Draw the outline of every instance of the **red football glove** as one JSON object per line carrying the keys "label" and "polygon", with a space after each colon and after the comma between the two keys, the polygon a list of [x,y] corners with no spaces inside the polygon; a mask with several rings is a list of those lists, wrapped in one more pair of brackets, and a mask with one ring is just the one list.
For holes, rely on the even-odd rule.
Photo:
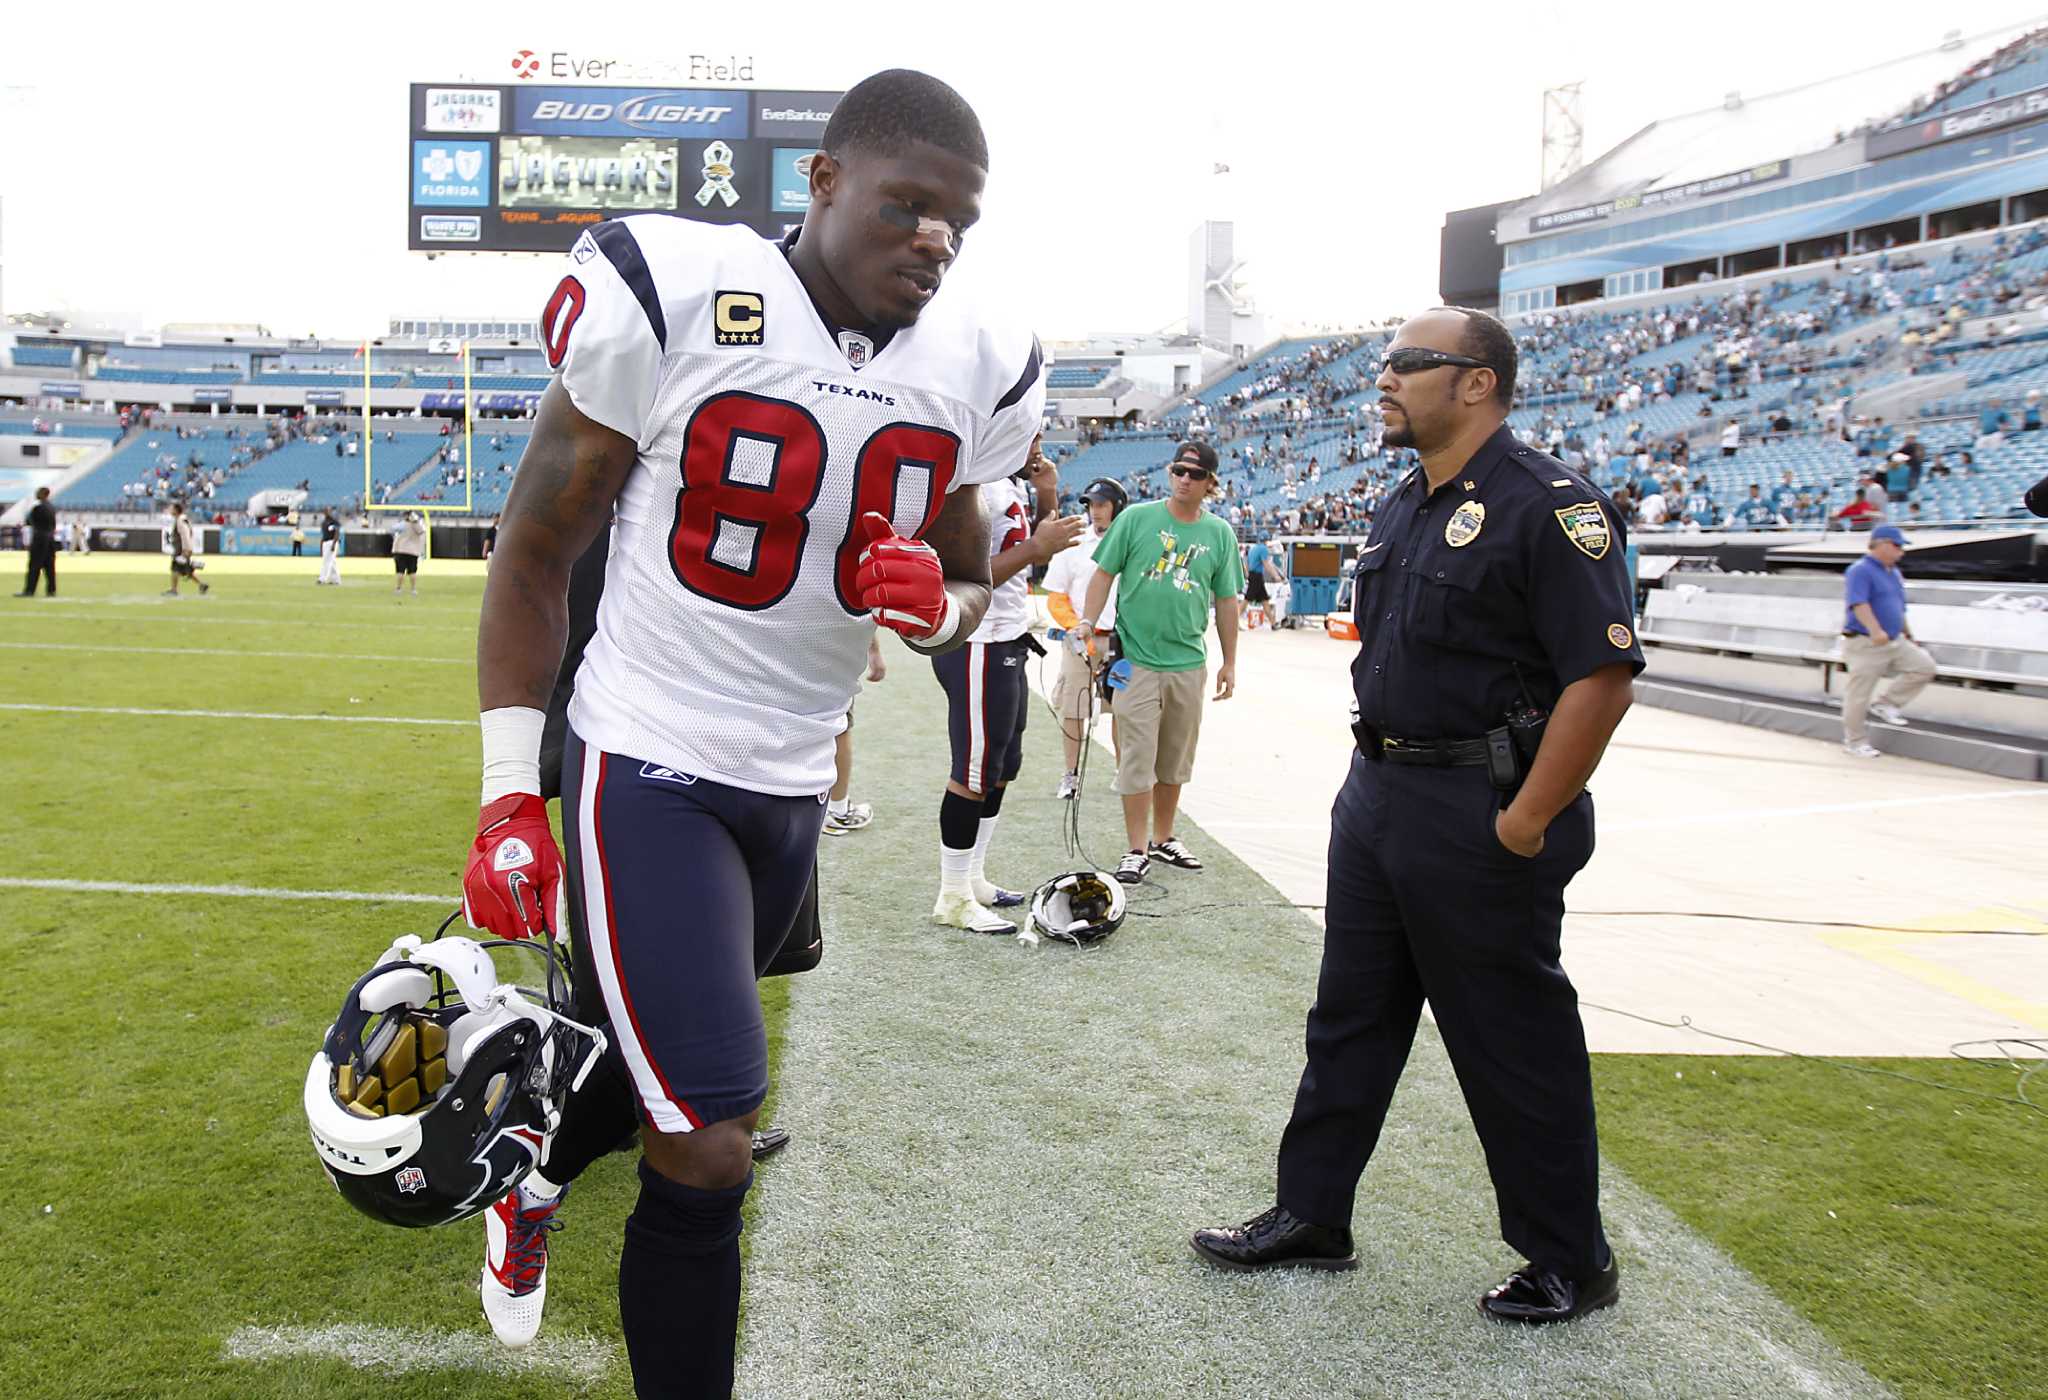
{"label": "red football glove", "polygon": [[854,582],[860,605],[869,609],[875,621],[914,642],[930,642],[936,639],[957,607],[945,590],[943,570],[935,551],[924,543],[897,535],[888,519],[876,511],[863,514],[860,524],[869,542],[860,554]]}
{"label": "red football glove", "polygon": [[463,877],[463,915],[469,926],[506,939],[524,939],[545,933],[561,935],[556,903],[562,875],[560,855],[549,824],[544,799],[532,793],[514,793],[498,798],[481,810],[478,831]]}

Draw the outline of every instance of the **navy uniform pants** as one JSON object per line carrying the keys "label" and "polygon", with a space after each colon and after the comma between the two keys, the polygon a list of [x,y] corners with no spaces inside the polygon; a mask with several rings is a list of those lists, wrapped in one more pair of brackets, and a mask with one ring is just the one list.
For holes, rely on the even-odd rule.
{"label": "navy uniform pants", "polygon": [[1592,798],[1583,794],[1551,823],[1542,854],[1527,860],[1500,846],[1491,823],[1502,802],[1483,769],[1399,766],[1355,757],[1334,808],[1329,849],[1325,948],[1315,1002],[1307,1018],[1306,1065],[1279,1152],[1278,1202],[1310,1223],[1349,1228],[1358,1180],[1371,1156],[1412,1043],[1423,1001],[1430,1003],[1488,1161],[1504,1239],[1532,1262],[1572,1277],[1590,1276],[1609,1258],[1596,1202],[1598,1159],[1588,1057],[1574,989],[1558,962],[1564,887],[1592,855]]}

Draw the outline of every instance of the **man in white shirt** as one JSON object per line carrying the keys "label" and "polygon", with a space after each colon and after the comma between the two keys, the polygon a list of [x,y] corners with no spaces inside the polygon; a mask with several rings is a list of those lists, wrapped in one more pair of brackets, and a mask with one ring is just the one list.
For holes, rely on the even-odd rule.
{"label": "man in white shirt", "polygon": [[[1104,477],[1088,483],[1080,497],[1086,507],[1090,524],[1074,546],[1054,557],[1044,578],[1049,613],[1060,627],[1072,629],[1095,571],[1093,551],[1119,512],[1129,503],[1123,487]],[[1072,801],[1079,793],[1079,757],[1094,710],[1094,693],[1098,682],[1087,657],[1070,645],[1060,648],[1061,663],[1052,698],[1061,721],[1065,748],[1065,769],[1055,797]],[[1105,665],[1115,660],[1115,585],[1089,645],[1091,655],[1103,655]],[[1110,699],[1106,687],[1101,690],[1104,705]]]}

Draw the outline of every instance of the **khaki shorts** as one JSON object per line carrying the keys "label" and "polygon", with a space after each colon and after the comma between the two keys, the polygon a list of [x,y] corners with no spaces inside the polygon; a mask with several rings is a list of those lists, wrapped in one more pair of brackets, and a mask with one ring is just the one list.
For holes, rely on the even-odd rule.
{"label": "khaki shorts", "polygon": [[1063,644],[1059,650],[1060,664],[1051,697],[1056,713],[1064,720],[1083,724],[1090,716],[1090,691],[1094,678],[1090,668],[1070,647]]}
{"label": "khaki shorts", "polygon": [[1207,665],[1183,671],[1159,672],[1132,665],[1130,681],[1117,695],[1114,708],[1119,728],[1119,757],[1115,789],[1121,796],[1145,793],[1157,784],[1184,785],[1191,777],[1208,678]]}

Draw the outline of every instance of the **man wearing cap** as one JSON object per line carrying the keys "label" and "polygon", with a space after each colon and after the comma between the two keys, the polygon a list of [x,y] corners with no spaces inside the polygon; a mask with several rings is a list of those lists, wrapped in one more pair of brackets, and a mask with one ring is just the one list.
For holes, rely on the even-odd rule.
{"label": "man wearing cap", "polygon": [[1116,703],[1119,749],[1116,789],[1122,797],[1129,847],[1114,874],[1130,885],[1145,879],[1154,858],[1191,871],[1203,865],[1177,838],[1174,829],[1181,788],[1191,776],[1207,676],[1206,626],[1213,601],[1222,662],[1216,678],[1215,699],[1233,695],[1243,565],[1233,530],[1203,505],[1217,485],[1218,455],[1208,443],[1186,442],[1176,448],[1167,500],[1125,509],[1093,551],[1096,568],[1073,632],[1086,641],[1107,605],[1113,579],[1118,585],[1118,640],[1132,673]]}
{"label": "man wearing cap", "polygon": [[[1898,565],[1909,542],[1898,526],[1881,524],[1871,530],[1867,554],[1848,569],[1845,579],[1845,614],[1842,653],[1849,678],[1843,703],[1844,749],[1854,757],[1880,757],[1880,751],[1868,742],[1867,719],[1872,714],[1885,723],[1904,727],[1908,722],[1902,710],[1935,678],[1936,664],[1928,652],[1913,641],[1907,620],[1904,581]],[[1892,677],[1882,700],[1872,698],[1879,681]]]}
{"label": "man wearing cap", "polygon": [[[1069,801],[1079,797],[1079,757],[1095,707],[1097,658],[1105,665],[1118,657],[1115,627],[1115,602],[1113,593],[1095,621],[1094,634],[1083,647],[1063,646],[1052,701],[1062,723],[1066,765],[1055,797]],[[1095,573],[1093,551],[1129,501],[1124,487],[1107,478],[1096,478],[1079,493],[1090,523],[1074,546],[1054,556],[1044,576],[1048,611],[1058,626],[1073,631],[1088,585]],[[1106,707],[1110,694],[1106,685],[1099,687]]]}

